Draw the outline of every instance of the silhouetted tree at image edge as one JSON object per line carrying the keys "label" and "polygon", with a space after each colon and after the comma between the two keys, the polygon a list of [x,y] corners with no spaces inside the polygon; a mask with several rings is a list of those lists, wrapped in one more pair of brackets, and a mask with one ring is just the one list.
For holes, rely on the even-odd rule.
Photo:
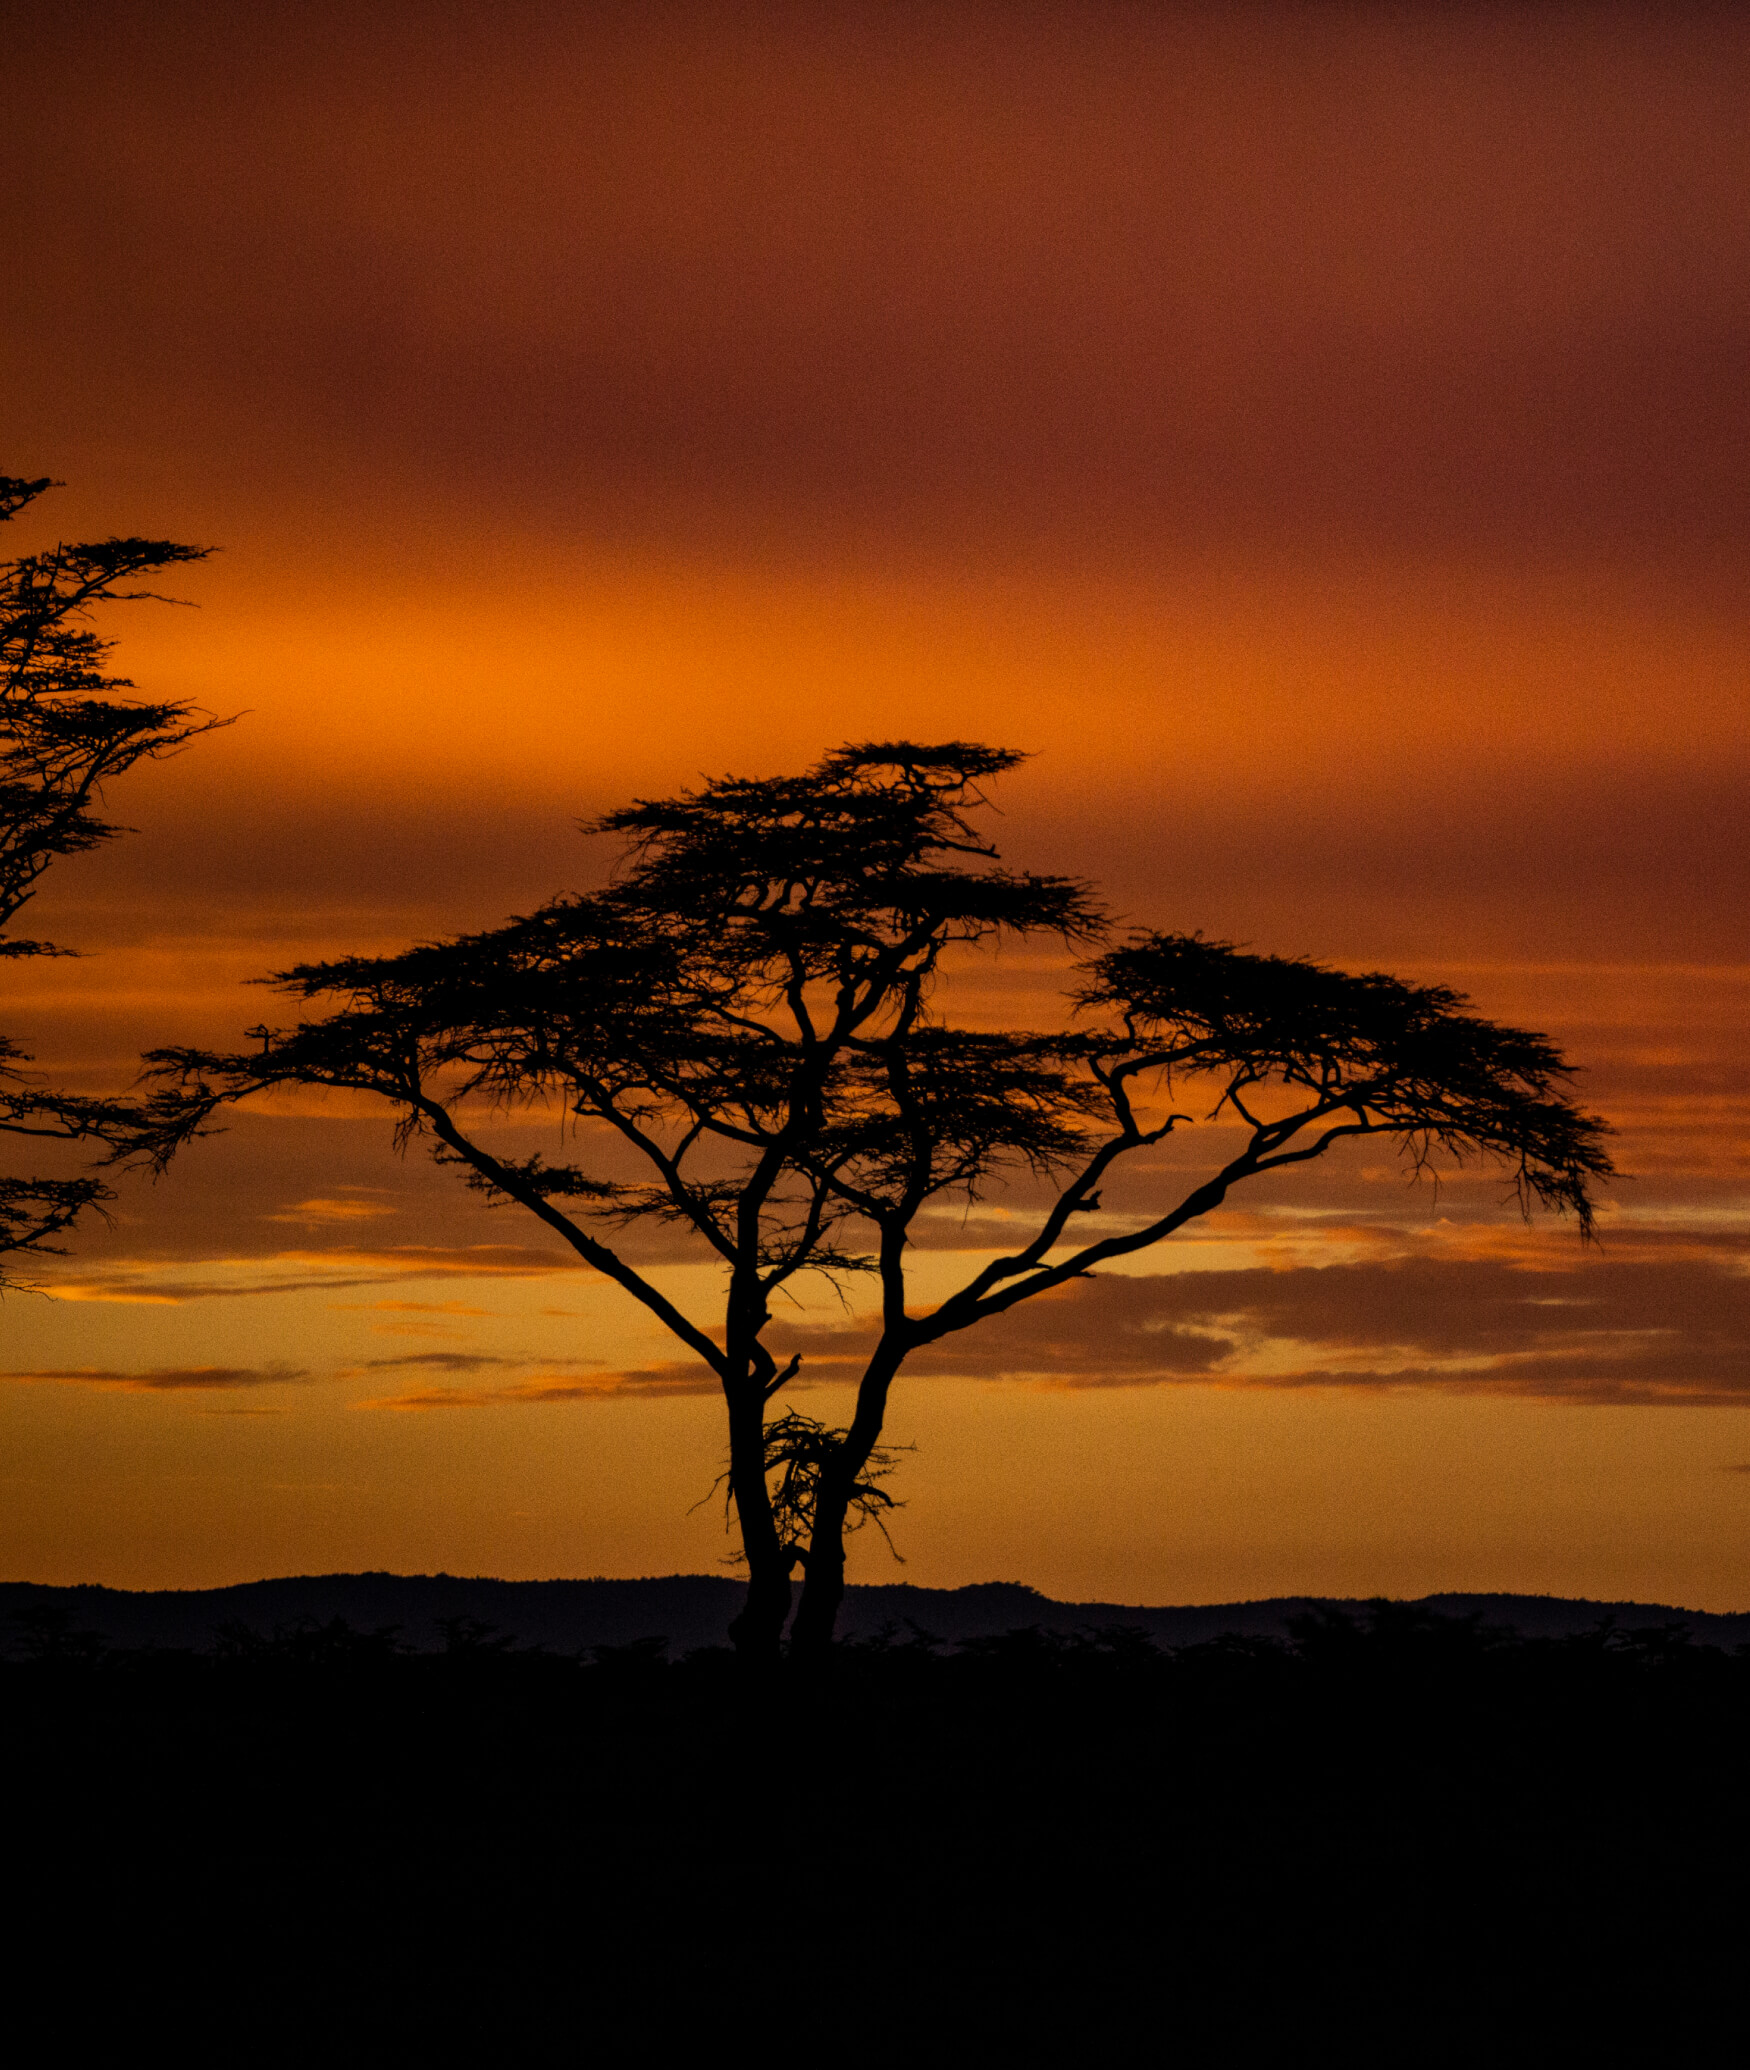
{"label": "silhouetted tree at image edge", "polygon": [[[624,837],[626,864],[606,891],[562,898],[499,928],[390,955],[297,966],[272,980],[293,998],[338,1006],[289,1030],[254,1029],[248,1055],[165,1049],[148,1059],[160,1086],[137,1148],[162,1164],[227,1103],[287,1082],[374,1092],[398,1109],[400,1140],[421,1136],[492,1198],[519,1203],[659,1320],[719,1381],[729,1421],[728,1488],[749,1573],[748,1599],[731,1632],[744,1656],[775,1657],[802,1569],[791,1650],[807,1654],[829,1643],[844,1587],[845,1533],[888,1507],[881,1439],[890,1390],[910,1354],[1168,1238],[1250,1179],[1317,1158],[1351,1136],[1390,1136],[1415,1165],[1476,1154],[1502,1162],[1526,1211],[1539,1204],[1593,1223],[1592,1183],[1610,1173],[1603,1123],[1574,1104],[1566,1060],[1547,1039],[1471,1016],[1457,993],[1261,955],[1184,934],[1115,934],[1084,884],[1006,869],[970,820],[984,782],[1022,759],[1008,750],[957,743],[848,745],[800,777],[712,780],[696,791],[611,812],[589,830]],[[846,1430],[772,1407],[801,1364],[766,1345],[775,1298],[800,1273],[875,1277],[879,1326]],[[996,1032],[951,1024],[940,1011],[944,955],[1007,938],[1065,943],[1083,956],[1069,1033]],[[912,1229],[931,1202],[975,1200],[1018,1173],[1052,1189],[1027,1239],[918,1312],[907,1301]],[[1209,1178],[1130,1227],[1088,1226],[1110,1174],[1192,1118],[1163,1104],[1189,1081],[1208,1115],[1242,1123],[1245,1146]],[[615,1248],[615,1232],[648,1221],[678,1226],[723,1264],[727,1284],[720,1316],[691,1316]],[[613,1141],[635,1152],[648,1178],[631,1184],[593,1163],[506,1158],[484,1146],[480,1120],[537,1102],[557,1103],[581,1152]]]}
{"label": "silhouetted tree at image edge", "polygon": [[[72,953],[50,943],[11,935],[11,928],[53,861],[98,847],[123,831],[100,815],[105,786],[143,760],[164,758],[220,723],[184,701],[148,702],[125,696],[132,682],[104,673],[112,646],[84,622],[98,605],[160,597],[128,585],[173,566],[203,559],[207,550],[156,539],[112,537],[98,542],[65,544],[0,563],[0,959],[11,961]],[[83,1144],[113,1157],[134,1143],[145,1118],[134,1102],[49,1090],[25,1069],[32,1059],[16,1042],[0,1035],[0,1136]],[[0,1255],[51,1252],[81,1214],[111,1197],[104,1183],[89,1172],[61,1177],[0,1175]],[[11,521],[56,483],[0,475],[0,522]],[[0,1289],[14,1283],[0,1265]]]}

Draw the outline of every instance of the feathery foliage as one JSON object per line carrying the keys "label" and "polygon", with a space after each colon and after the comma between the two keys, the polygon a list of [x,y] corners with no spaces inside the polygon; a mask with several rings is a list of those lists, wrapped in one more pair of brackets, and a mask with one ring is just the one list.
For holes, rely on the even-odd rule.
{"label": "feathery foliage", "polygon": [[[98,605],[151,598],[155,592],[130,586],[169,567],[200,559],[204,550],[162,540],[114,537],[98,542],[64,544],[0,563],[0,960],[9,962],[69,952],[10,932],[51,863],[96,848],[123,831],[102,814],[105,786],[141,761],[168,756],[216,723],[183,701],[149,702],[125,695],[134,685],[105,671],[112,645],[86,623]],[[131,1103],[48,1090],[27,1068],[32,1059],[15,1042],[0,1036],[0,1134],[112,1148],[131,1145],[144,1117]],[[0,1176],[0,1255],[51,1251],[82,1213],[110,1197],[102,1181],[84,1173],[73,1177]],[[55,484],[0,475],[0,522],[10,521]]]}

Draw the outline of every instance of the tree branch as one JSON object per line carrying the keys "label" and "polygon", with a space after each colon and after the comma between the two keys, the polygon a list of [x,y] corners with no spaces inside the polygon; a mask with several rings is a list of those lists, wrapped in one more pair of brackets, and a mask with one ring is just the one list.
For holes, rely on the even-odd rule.
{"label": "tree branch", "polygon": [[523,1182],[516,1173],[464,1136],[443,1104],[421,1093],[410,1100],[449,1149],[499,1190],[517,1200],[555,1231],[585,1262],[633,1296],[721,1378],[726,1377],[726,1363],[721,1350],[666,1297],[609,1249]]}

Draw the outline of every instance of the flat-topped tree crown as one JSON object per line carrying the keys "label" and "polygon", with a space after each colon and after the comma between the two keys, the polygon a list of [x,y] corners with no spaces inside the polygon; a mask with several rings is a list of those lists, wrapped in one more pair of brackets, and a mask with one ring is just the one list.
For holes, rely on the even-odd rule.
{"label": "flat-topped tree crown", "polygon": [[[1601,1127],[1565,1094],[1566,1063],[1545,1039],[1469,1016],[1457,994],[1157,933],[1115,942],[1085,885],[1008,869],[974,823],[984,784],[1021,758],[976,744],[873,743],[843,748],[798,777],[715,780],[667,801],[635,803],[592,824],[628,844],[620,870],[600,892],[559,899],[503,927],[391,956],[302,965],[276,980],[295,997],[336,1009],[260,1038],[247,1055],[160,1052],[156,1134],[140,1144],[161,1161],[225,1102],[285,1080],[368,1089],[396,1105],[404,1139],[422,1132],[480,1188],[526,1207],[588,1264],[644,1305],[720,1382],[729,1421],[729,1486],[751,1579],[736,1642],[755,1656],[777,1649],[798,1565],[806,1577],[791,1643],[804,1651],[829,1639],[843,1583],[845,1531],[889,1508],[881,1437],[889,1390],[913,1351],[1169,1237],[1247,1180],[1319,1156],[1347,1136],[1390,1134],[1421,1164],[1440,1151],[1506,1159],[1523,1198],[1592,1219],[1591,1184],[1609,1171]],[[767,1343],[777,1294],[802,1272],[873,1273],[880,1289],[851,1425],[833,1430],[768,1405],[801,1365]],[[1091,958],[1062,1030],[1038,1032],[958,1025],[941,1008],[952,987],[943,951],[1005,936],[1050,938]],[[1193,1074],[1213,1087],[1213,1113],[1243,1126],[1189,1191],[1119,1220],[1092,1214],[1115,1167],[1189,1121],[1157,1100]],[[972,1201],[1014,1180],[1020,1241],[932,1305],[910,1279],[917,1217],[944,1194]],[[692,1233],[723,1265],[721,1305],[690,1314],[618,1247],[621,1227],[653,1217]],[[495,1109],[537,1102],[565,1117],[570,1163],[509,1156],[484,1127]]]}
{"label": "flat-topped tree crown", "polygon": [[[1055,1114],[1078,1103],[1061,1054],[1042,1038],[953,1032],[936,1022],[929,1003],[942,949],[1002,933],[1095,939],[1101,918],[1085,888],[1071,879],[1008,872],[969,821],[980,780],[1021,760],[1014,753],[970,746],[887,743],[842,749],[799,778],[717,781],[670,801],[636,803],[589,826],[627,839],[627,861],[603,892],[560,899],[504,927],[383,958],[352,958],[292,968],[274,981],[299,998],[345,1000],[340,1013],[281,1032],[261,1031],[262,1051],[240,1068],[250,1083],[287,1076],[379,1091],[402,1102],[410,1126],[438,1125],[431,1101],[475,1094],[510,1103],[557,1096],[575,1113],[604,1120],[648,1155],[660,1144],[667,1160],[654,1187],[592,1180],[587,1196],[601,1216],[680,1215],[728,1257],[736,1240],[718,1212],[725,1182],[689,1184],[688,1157],[709,1144],[775,1160],[759,1192],[763,1211],[788,1223],[788,1203],[805,1194],[821,1234],[858,1208],[844,1188],[854,1176],[866,1206],[891,1165],[902,1106],[920,1104],[936,1154],[929,1191],[966,1182],[1009,1156],[1033,1162],[1071,1146]],[[552,1197],[586,1198],[576,1166],[524,1165],[521,1183]],[[478,1182],[502,1192],[498,1177],[473,1164]],[[818,1244],[791,1269],[822,1262]],[[222,1061],[184,1059],[191,1073]]]}
{"label": "flat-topped tree crown", "polygon": [[1077,1003],[1086,1011],[1118,1010],[1125,1030],[1108,1051],[1120,1075],[1214,1073],[1224,1084],[1220,1103],[1250,1124],[1249,1095],[1272,1085],[1311,1100],[1269,1123],[1259,1169],[1308,1157],[1308,1131],[1318,1148],[1346,1134],[1383,1133],[1397,1137],[1416,1165],[1426,1165],[1433,1150],[1493,1157],[1509,1168],[1521,1202],[1573,1213],[1588,1236],[1593,1226],[1592,1183],[1610,1173],[1603,1123],[1579,1110],[1568,1090],[1574,1070],[1548,1038],[1472,1016],[1462,995],[1444,986],[1414,986],[1383,973],[1345,974],[1309,960],[1255,955],[1197,935],[1148,933],[1102,956],[1092,966]]}
{"label": "flat-topped tree crown", "polygon": [[983,801],[980,782],[1019,765],[1019,753],[954,742],[930,747],[901,742],[847,745],[797,778],[720,779],[670,801],[637,803],[593,821],[591,830],[626,836],[632,861],[608,896],[625,910],[726,931],[717,952],[727,960],[791,965],[811,982],[885,981],[897,964],[1002,930],[1086,938],[1098,933],[1101,918],[1085,887],[1070,879],[1006,871],[967,815]]}

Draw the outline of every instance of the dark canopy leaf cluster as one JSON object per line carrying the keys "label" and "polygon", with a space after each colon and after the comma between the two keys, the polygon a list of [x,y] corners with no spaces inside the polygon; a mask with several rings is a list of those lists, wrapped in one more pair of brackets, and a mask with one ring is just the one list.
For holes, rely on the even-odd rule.
{"label": "dark canopy leaf cluster", "polygon": [[[1002,933],[1089,940],[1100,919],[1084,888],[1068,880],[1004,872],[974,838],[964,807],[977,781],[1017,757],[954,744],[932,749],[880,746],[841,750],[807,777],[762,783],[728,779],[666,804],[632,806],[598,824],[628,838],[629,865],[602,893],[561,899],[504,927],[392,956],[295,967],[275,981],[298,999],[338,999],[339,1011],[284,1032],[260,1031],[260,1052],[226,1059],[167,1051],[156,1061],[212,1103],[285,1079],[375,1091],[398,1103],[409,1129],[432,1128],[483,1184],[516,1199],[564,1200],[619,1223],[645,1214],[687,1221],[727,1259],[743,1254],[750,1197],[756,1202],[757,1260],[769,1278],[823,1264],[831,1230],[853,1213],[880,1215],[978,1184],[1006,1160],[1046,1167],[1081,1149],[1077,1119],[1094,1105],[1072,1043],[944,1028],[928,1005],[944,948]],[[563,1116],[607,1125],[655,1167],[656,1184],[587,1176],[574,1164],[468,1156],[445,1133],[468,1099],[511,1105],[547,1099]],[[170,1122],[187,1130],[187,1108],[172,1105]]]}
{"label": "dark canopy leaf cluster", "polygon": [[1419,1164],[1434,1150],[1494,1156],[1509,1166],[1524,1201],[1574,1213],[1586,1231],[1592,1226],[1591,1183],[1610,1172],[1602,1123],[1580,1110],[1567,1090],[1573,1071],[1549,1039],[1470,1015],[1463,996],[1444,986],[1415,986],[1379,972],[1351,976],[1307,960],[1255,955],[1193,935],[1147,934],[1101,957],[1078,997],[1083,1010],[1118,1014],[1125,1034],[1115,1053],[1117,1072],[1216,1073],[1223,1084],[1222,1101],[1253,1127],[1252,1095],[1272,1085],[1308,1096],[1312,1106],[1296,1112],[1295,1136],[1370,1132],[1397,1135]]}
{"label": "dark canopy leaf cluster", "polygon": [[[60,953],[53,945],[7,933],[54,861],[95,848],[121,831],[101,811],[105,786],[143,760],[166,756],[215,723],[184,702],[147,702],[127,696],[130,680],[105,672],[111,643],[86,623],[96,606],[154,596],[133,584],[166,568],[202,558],[202,550],[167,541],[129,537],[56,547],[0,563],[0,962]],[[46,1092],[25,1068],[30,1058],[13,1043],[0,1041],[0,1134],[104,1144],[131,1142],[144,1117],[128,1103]],[[83,1210],[108,1197],[103,1183],[90,1176],[51,1179],[0,1176],[0,1254],[50,1249]],[[0,522],[10,520],[54,484],[0,475]]]}

